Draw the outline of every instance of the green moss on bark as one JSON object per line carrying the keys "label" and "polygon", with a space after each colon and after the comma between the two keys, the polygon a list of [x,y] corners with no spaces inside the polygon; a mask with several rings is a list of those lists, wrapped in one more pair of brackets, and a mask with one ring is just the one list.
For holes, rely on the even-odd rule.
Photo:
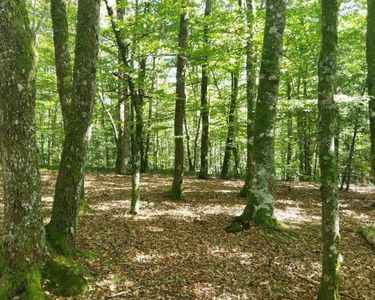
{"label": "green moss on bark", "polygon": [[362,235],[363,235],[367,242],[375,248],[375,227],[371,226],[367,227],[365,227],[362,231]]}
{"label": "green moss on bark", "polygon": [[59,295],[66,297],[74,296],[81,294],[85,290],[87,285],[87,281],[84,276],[85,274],[83,269],[71,260],[63,256],[51,256],[47,258],[43,268],[43,277],[45,280],[45,288],[49,291],[54,294]]}

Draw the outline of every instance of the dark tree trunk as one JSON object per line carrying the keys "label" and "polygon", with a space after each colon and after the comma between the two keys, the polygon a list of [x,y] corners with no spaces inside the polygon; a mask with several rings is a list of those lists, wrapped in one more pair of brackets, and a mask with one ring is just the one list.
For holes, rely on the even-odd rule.
{"label": "dark tree trunk", "polygon": [[[122,175],[127,174],[130,170],[130,156],[131,148],[130,150],[131,134],[130,125],[131,121],[130,118],[130,114],[131,107],[130,100],[128,94],[128,86],[126,81],[119,75],[118,92],[118,111],[117,115],[118,119],[118,136],[116,144],[117,149],[116,156],[116,173]],[[116,1],[119,8],[117,10],[117,16],[119,20],[124,20],[125,10],[119,6],[121,6],[120,1]],[[118,54],[118,58],[120,64],[122,61],[122,55],[119,49]],[[122,69],[120,66],[119,70],[119,74],[122,74]]]}
{"label": "dark tree trunk", "polygon": [[174,128],[175,147],[174,170],[174,175],[172,187],[170,194],[171,197],[175,199],[180,199],[182,196],[182,189],[184,165],[184,145],[183,138],[184,134],[183,129],[183,125],[185,113],[186,96],[185,91],[186,63],[186,54],[188,42],[188,23],[187,4],[185,0],[183,0],[181,9],[179,33],[179,52],[177,56],[176,91],[175,121]]}
{"label": "dark tree trunk", "polygon": [[274,152],[274,137],[276,113],[276,107],[279,89],[280,69],[280,63],[282,56],[283,34],[285,26],[286,4],[284,0],[268,0],[266,4],[266,14],[265,29],[258,92],[255,114],[254,137],[254,150],[253,178],[250,190],[248,196],[248,202],[241,216],[235,220],[241,219],[240,223],[235,222],[225,229],[228,231],[238,231],[243,229],[241,224],[250,220],[254,220],[255,224],[273,228],[279,225],[274,216],[274,212],[275,202],[273,194]]}
{"label": "dark tree trunk", "polygon": [[77,26],[73,83],[73,95],[71,107],[68,113],[68,122],[63,145],[63,149],[58,176],[56,184],[51,220],[47,227],[47,234],[52,246],[60,253],[66,255],[70,255],[75,249],[77,230],[77,220],[80,194],[83,183],[83,171],[88,144],[89,132],[95,100],[96,80],[96,67],[99,45],[98,32],[99,34],[99,19],[100,1],[79,0],[77,14]]}
{"label": "dark tree trunk", "polygon": [[334,300],[339,299],[339,294],[338,290],[339,286],[340,252],[339,217],[339,208],[337,184],[338,184],[337,167],[337,159],[334,142],[337,131],[337,118],[338,112],[334,98],[334,89],[336,73],[337,49],[337,29],[338,7],[336,0],[322,0],[322,42],[319,63],[319,77],[318,100],[319,121],[318,128],[319,156],[321,175],[322,222],[323,249],[321,282],[317,300]]}
{"label": "dark tree trunk", "polygon": [[367,65],[368,71],[367,82],[369,99],[370,125],[371,154],[371,180],[375,183],[375,0],[367,0],[368,7],[367,24]]}
{"label": "dark tree trunk", "polygon": [[225,179],[229,179],[229,169],[231,158],[232,153],[235,146],[236,120],[237,101],[238,91],[238,81],[239,71],[237,70],[231,73],[231,97],[229,113],[228,120],[228,129],[223,162],[220,178]]}
{"label": "dark tree trunk", "polygon": [[255,50],[253,38],[254,36],[254,5],[253,0],[247,0],[247,12],[246,10],[248,33],[248,37],[246,45],[246,88],[247,110],[247,158],[246,171],[245,182],[243,187],[240,193],[240,196],[247,197],[250,186],[252,180],[252,176],[253,170],[252,171],[253,161],[254,123],[254,111],[256,92],[256,71]]}
{"label": "dark tree trunk", "polygon": [[[201,160],[200,171],[198,177],[200,179],[208,179],[208,165],[209,131],[209,114],[208,91],[208,84],[209,82],[207,66],[208,68],[208,58],[207,54],[204,58],[204,62],[202,65],[201,91],[201,114],[202,124],[201,147]],[[208,24],[205,23],[204,28],[203,38],[205,47],[209,48],[209,31]],[[205,18],[206,22],[211,13],[212,7],[211,0],[206,0],[205,7]]]}
{"label": "dark tree trunk", "polygon": [[1,161],[3,170],[4,194],[4,216],[2,248],[1,256],[3,261],[0,272],[0,299],[44,299],[44,295],[41,285],[41,269],[45,252],[45,237],[42,212],[40,177],[38,166],[35,126],[35,67],[34,62],[33,39],[29,24],[28,14],[25,1],[18,1],[9,0],[1,2],[0,17],[0,117],[0,149],[2,149]]}

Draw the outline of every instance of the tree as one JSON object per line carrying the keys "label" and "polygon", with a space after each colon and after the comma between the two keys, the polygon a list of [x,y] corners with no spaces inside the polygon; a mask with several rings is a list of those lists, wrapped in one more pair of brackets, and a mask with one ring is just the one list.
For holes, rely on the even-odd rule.
{"label": "tree", "polygon": [[171,198],[178,199],[182,198],[183,170],[184,172],[184,138],[183,125],[185,113],[186,99],[185,87],[186,73],[186,62],[187,64],[186,52],[188,44],[188,23],[187,0],[181,0],[181,10],[179,27],[179,31],[177,63],[176,80],[176,92],[175,113],[174,130],[175,148],[174,171],[174,176],[172,186],[170,193]]}
{"label": "tree", "polygon": [[130,211],[131,214],[137,214],[139,210],[139,206],[140,194],[139,190],[140,180],[141,156],[142,130],[142,108],[140,98],[136,91],[134,81],[130,73],[130,64],[127,57],[128,51],[128,47],[125,43],[121,35],[121,32],[118,25],[118,21],[114,15],[113,9],[109,6],[107,1],[105,1],[109,17],[110,17],[112,29],[114,33],[116,41],[122,62],[125,69],[125,77],[130,96],[131,102],[131,160],[132,182],[132,195]]}
{"label": "tree", "polygon": [[41,269],[45,251],[45,237],[42,212],[40,178],[38,164],[35,129],[35,72],[33,42],[33,37],[30,29],[28,15],[25,1],[19,1],[8,0],[2,2],[2,7],[0,11],[0,65],[2,69],[0,73],[0,124],[3,174],[4,178],[4,199],[5,203],[3,243],[2,247],[3,265],[0,264],[0,299],[13,299],[19,296],[25,299],[44,299],[44,294],[41,287]]}
{"label": "tree", "polygon": [[285,26],[286,4],[284,0],[268,0],[266,4],[266,16],[265,27],[258,93],[255,113],[254,136],[254,146],[253,153],[254,157],[253,170],[253,178],[249,192],[247,204],[241,216],[235,219],[233,223],[226,228],[227,231],[234,232],[242,230],[244,223],[253,220],[258,225],[274,228],[279,225],[274,216],[274,210],[275,202],[273,194],[274,150],[274,139],[276,108],[279,88],[280,68],[280,62],[282,54],[283,34]]}
{"label": "tree", "polygon": [[337,131],[337,121],[338,113],[334,98],[337,55],[337,31],[338,5],[336,0],[322,0],[322,35],[321,50],[319,62],[318,108],[319,116],[318,129],[319,151],[319,156],[321,175],[322,224],[323,247],[322,268],[322,273],[320,287],[318,294],[318,300],[330,300],[339,299],[339,294],[338,290],[339,282],[340,256],[339,214],[338,207],[338,172],[337,157],[335,151],[335,135]]}
{"label": "tree", "polygon": [[[209,106],[207,97],[208,95],[208,85],[209,81],[208,74],[208,57],[206,54],[202,66],[201,91],[201,110],[202,122],[201,145],[201,162],[199,175],[199,179],[208,179],[208,164],[209,130]],[[204,14],[206,23],[211,13],[212,7],[211,0],[206,0],[205,5],[205,14]],[[205,23],[203,36],[205,47],[209,47],[209,30],[208,25],[209,24]]]}
{"label": "tree", "polygon": [[367,3],[368,8],[367,21],[367,66],[368,70],[367,79],[367,85],[369,98],[369,109],[370,123],[371,157],[371,180],[375,181],[375,0],[368,0]]}
{"label": "tree", "polygon": [[96,67],[99,44],[99,21],[100,1],[79,0],[78,3],[76,33],[75,56],[73,76],[73,95],[70,109],[68,111],[68,122],[63,145],[63,150],[56,185],[51,220],[47,227],[47,235],[50,242],[57,252],[66,255],[70,255],[75,251],[79,198],[82,187],[83,177],[83,171],[88,144],[88,137],[95,100],[96,82]]}
{"label": "tree", "polygon": [[246,88],[247,110],[247,160],[245,182],[243,187],[240,193],[240,196],[246,197],[252,180],[253,150],[254,126],[254,107],[256,96],[256,64],[255,60],[254,33],[254,7],[253,0],[247,0],[246,3],[247,4],[246,15],[248,34],[246,45]]}
{"label": "tree", "polygon": [[231,74],[231,92],[229,113],[227,125],[228,128],[223,162],[220,178],[225,179],[229,179],[229,168],[232,152],[235,156],[237,150],[235,145],[236,141],[237,113],[237,105],[239,78],[239,71],[238,66]]}

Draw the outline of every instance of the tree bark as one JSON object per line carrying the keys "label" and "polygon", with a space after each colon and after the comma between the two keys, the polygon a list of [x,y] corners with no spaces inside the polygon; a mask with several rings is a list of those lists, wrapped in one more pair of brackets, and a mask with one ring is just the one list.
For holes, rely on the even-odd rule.
{"label": "tree bark", "polygon": [[73,77],[73,97],[70,109],[68,113],[68,122],[63,145],[63,150],[56,185],[51,220],[47,227],[47,231],[48,237],[53,247],[60,253],[66,255],[70,255],[75,251],[77,230],[77,220],[78,214],[79,198],[83,183],[83,171],[88,144],[89,132],[95,100],[96,80],[96,67],[99,45],[99,21],[100,1],[79,0],[78,4],[74,70]]}
{"label": "tree bark", "polygon": [[355,144],[358,128],[358,119],[356,119],[355,122],[352,140],[350,146],[348,158],[346,166],[343,174],[342,179],[340,190],[343,190],[344,185],[346,182],[346,186],[345,190],[347,191],[349,190],[351,178],[352,164],[355,148]]}
{"label": "tree bark", "polygon": [[[130,155],[131,151],[130,147],[131,137],[131,131],[130,127],[131,119],[131,107],[130,100],[128,94],[128,86],[126,80],[119,75],[118,92],[118,137],[116,145],[117,149],[116,158],[116,173],[122,175],[127,174],[130,170]],[[123,21],[125,12],[123,8],[117,8],[117,18]],[[118,58],[120,64],[122,61],[122,55],[119,49],[118,54]],[[119,68],[119,74],[123,73],[122,72],[122,68]],[[117,1],[118,7],[121,1]]]}
{"label": "tree bark", "polygon": [[238,93],[238,82],[239,72],[240,71],[236,70],[231,73],[231,97],[229,113],[228,120],[228,129],[226,142],[224,154],[223,163],[220,178],[225,179],[229,179],[229,168],[232,154],[234,150],[235,144],[236,122],[237,99]]}
{"label": "tree bark", "polygon": [[368,14],[367,17],[367,66],[368,70],[367,81],[367,85],[369,98],[369,108],[370,130],[371,152],[371,180],[375,183],[375,0],[368,0],[367,3]]}
{"label": "tree bark", "polygon": [[246,15],[248,31],[248,36],[246,44],[246,88],[247,110],[247,158],[246,171],[245,182],[243,187],[240,193],[240,196],[247,197],[250,186],[252,179],[253,169],[252,171],[253,161],[253,153],[254,131],[254,110],[256,94],[256,71],[255,50],[253,38],[254,38],[254,5],[253,0],[246,0],[247,6]]}
{"label": "tree bark", "polygon": [[[203,59],[204,59],[202,66],[201,91],[201,113],[202,123],[201,146],[201,158],[200,171],[198,177],[200,179],[208,179],[208,164],[209,130],[209,114],[208,91],[208,85],[209,81],[208,72],[208,55],[205,55]],[[212,5],[211,0],[206,0],[205,7],[205,11],[204,18],[205,22],[204,27],[203,38],[205,47],[209,48],[209,30],[207,22],[212,10]]]}
{"label": "tree bark", "polygon": [[179,52],[177,56],[176,91],[175,121],[174,126],[175,149],[174,168],[174,175],[171,192],[170,193],[171,198],[176,199],[180,199],[182,195],[183,174],[184,168],[184,158],[183,123],[185,114],[186,96],[185,89],[186,67],[187,57],[186,59],[186,54],[188,43],[188,22],[187,5],[186,0],[182,0],[179,30]]}
{"label": "tree bark", "polygon": [[28,15],[25,1],[6,0],[1,2],[0,17],[0,129],[0,137],[2,153],[1,161],[3,170],[4,194],[4,211],[3,242],[1,255],[4,262],[4,269],[0,271],[1,276],[0,299],[14,299],[19,297],[25,299],[44,299],[44,295],[41,285],[41,269],[45,251],[45,236],[42,213],[40,173],[39,175],[35,128],[35,70],[33,44],[33,37],[29,25]]}
{"label": "tree bark", "polygon": [[337,184],[338,184],[338,168],[337,157],[335,151],[335,136],[337,132],[337,119],[338,111],[334,100],[337,54],[337,29],[338,7],[336,0],[322,0],[322,40],[319,64],[318,109],[319,115],[318,129],[319,151],[319,158],[321,174],[322,225],[323,246],[322,267],[322,275],[317,300],[332,300],[339,299],[339,291],[340,247],[339,222],[339,208]]}
{"label": "tree bark", "polygon": [[[255,224],[271,228],[278,226],[278,223],[274,216],[274,212],[275,202],[273,194],[274,152],[274,137],[276,113],[276,107],[279,89],[280,69],[280,63],[282,56],[283,34],[285,26],[286,10],[286,4],[284,0],[268,0],[266,4],[266,16],[265,27],[258,93],[255,114],[254,137],[254,150],[253,178],[250,190],[248,196],[248,202],[242,214],[239,218],[242,222],[246,222],[250,220],[254,220]],[[243,230],[234,224],[226,231],[234,231]]]}

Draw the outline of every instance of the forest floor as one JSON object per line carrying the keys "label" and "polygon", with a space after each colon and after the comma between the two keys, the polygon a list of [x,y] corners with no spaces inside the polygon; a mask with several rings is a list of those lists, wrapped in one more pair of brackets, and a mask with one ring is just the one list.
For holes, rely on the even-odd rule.
{"label": "forest floor", "polygon": [[[253,226],[248,230],[235,234],[226,234],[223,229],[231,222],[234,215],[240,214],[244,205],[244,199],[236,197],[243,181],[227,181],[216,179],[202,182],[190,177],[185,180],[185,202],[169,201],[165,194],[171,183],[171,178],[164,175],[142,175],[142,200],[139,216],[128,215],[131,191],[130,176],[120,176],[112,174],[87,174],[85,183],[87,199],[92,211],[80,217],[78,245],[81,249],[96,254],[90,259],[79,259],[87,270],[90,285],[84,294],[71,299],[281,299],[313,299],[317,292],[320,274],[321,242],[319,188],[309,183],[293,183],[291,194],[286,184],[278,183],[276,191],[277,205],[276,216],[290,228],[279,232],[265,232]],[[341,192],[341,226],[343,262],[342,266],[341,299],[375,299],[375,250],[369,246],[359,232],[364,225],[375,225],[375,211],[370,209],[375,193],[375,189],[355,187],[351,192]],[[51,209],[56,173],[43,173],[43,199],[45,206],[46,222]],[[66,299],[51,295],[51,299]]]}

